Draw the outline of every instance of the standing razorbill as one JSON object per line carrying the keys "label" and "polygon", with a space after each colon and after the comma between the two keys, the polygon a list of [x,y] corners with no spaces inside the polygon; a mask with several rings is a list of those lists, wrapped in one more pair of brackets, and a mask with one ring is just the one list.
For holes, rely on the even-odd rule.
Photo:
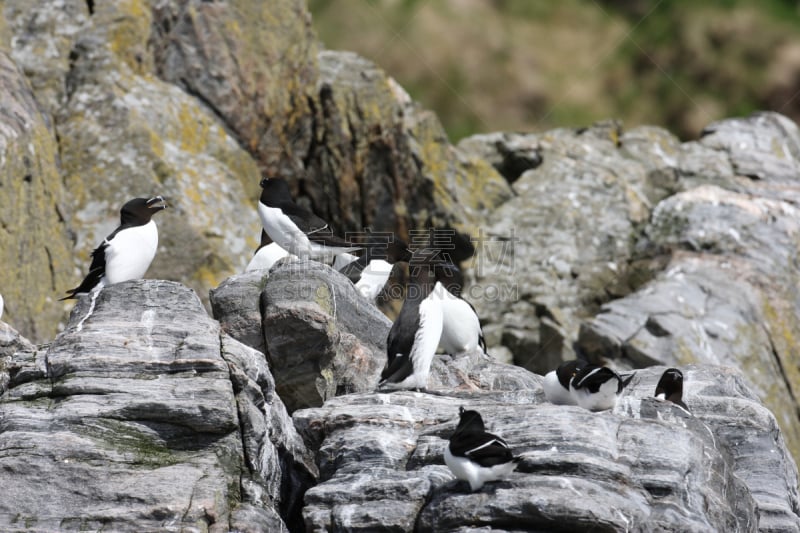
{"label": "standing razorbill", "polygon": [[[407,262],[411,260],[412,255],[404,241],[400,239],[395,239],[390,243],[370,243],[366,245],[362,256],[346,263],[339,271],[351,280],[360,294],[370,301],[374,301],[379,295],[389,278],[395,263],[399,261]],[[334,262],[334,268],[337,262],[345,262],[351,254],[340,254]]]}
{"label": "standing razorbill", "polygon": [[443,319],[441,300],[433,295],[435,283],[434,261],[438,251],[425,250],[415,252],[409,264],[410,277],[403,306],[388,335],[387,342],[387,364],[382,373],[379,388],[396,389],[426,389],[432,361],[441,336]]}
{"label": "standing razorbill", "polygon": [[590,363],[586,365],[575,374],[570,383],[570,391],[577,404],[585,409],[592,411],[599,411],[611,409],[616,405],[617,397],[632,378],[633,373],[624,380],[613,370],[609,368]]}
{"label": "standing razorbill", "polygon": [[269,270],[279,260],[290,255],[287,251],[272,241],[262,228],[261,237],[261,243],[259,247],[245,269],[245,271],[260,270]]}
{"label": "standing razorbill", "polygon": [[125,203],[120,211],[121,223],[91,254],[92,258],[89,273],[78,287],[67,291],[68,295],[60,300],[71,299],[90,292],[97,286],[104,286],[142,277],[149,267],[155,255],[158,244],[158,233],[155,222],[150,218],[156,213],[168,207],[161,195],[150,199],[136,198]]}
{"label": "standing razorbill", "polygon": [[577,405],[577,401],[572,395],[570,391],[570,382],[577,372],[583,368],[587,363],[578,359],[567,361],[559,365],[557,369],[549,372],[545,375],[542,384],[546,399],[553,404],[564,405]]}
{"label": "standing razorbill", "polygon": [[327,222],[293,202],[287,181],[281,178],[263,178],[260,183],[262,191],[258,204],[258,212],[264,229],[271,239],[281,247],[302,259],[329,259],[339,254],[357,250],[361,248],[333,234]]}
{"label": "standing razorbill", "polygon": [[433,293],[442,301],[443,317],[443,327],[439,347],[444,353],[455,354],[474,351],[479,347],[486,354],[486,347],[479,319],[473,306],[461,297],[463,286],[463,276],[459,268],[450,262],[443,262],[436,265],[436,285]]}
{"label": "standing razorbill", "polygon": [[472,491],[480,489],[485,482],[497,480],[504,476],[509,474],[516,468],[520,458],[514,457],[507,443],[500,437],[487,432],[480,414],[473,410],[466,410],[462,407],[459,411],[460,415],[459,424],[449,440],[449,444],[445,450],[444,457],[446,465],[458,479],[468,482]]}
{"label": "standing razorbill", "polygon": [[0,295],[0,320],[2,317],[4,306],[4,301],[2,295]]}
{"label": "standing razorbill", "polygon": [[668,368],[662,375],[657,385],[655,392],[655,397],[664,400],[669,401],[688,411],[688,406],[682,401],[683,385],[683,374],[678,368]]}

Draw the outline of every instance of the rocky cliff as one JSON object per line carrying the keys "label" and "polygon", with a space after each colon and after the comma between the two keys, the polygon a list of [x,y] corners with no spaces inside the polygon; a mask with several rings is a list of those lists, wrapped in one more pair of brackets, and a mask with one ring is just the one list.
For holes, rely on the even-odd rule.
{"label": "rocky cliff", "polygon": [[[639,370],[613,412],[591,413],[576,407],[554,406],[544,400],[538,375],[479,353],[436,357],[429,392],[373,393],[383,353],[372,349],[372,335],[387,328],[372,304],[353,290],[345,291],[346,277],[317,264],[283,261],[256,283],[233,280],[212,295],[222,325],[208,316],[196,294],[175,282],[148,280],[125,282],[102,290],[91,313],[88,296],[75,307],[66,329],[51,344],[35,347],[3,323],[0,359],[0,472],[5,490],[0,502],[0,529],[12,531],[92,530],[239,531],[462,531],[466,529],[596,531],[800,531],[797,470],[773,414],[764,407],[736,369],[713,366],[683,366],[690,413],[651,397],[663,366]],[[522,460],[517,472],[472,494],[444,467],[442,455],[461,406],[480,410],[491,430],[504,436]],[[260,299],[255,336],[230,327]],[[224,330],[265,343],[269,356],[228,336]],[[291,419],[281,397],[295,405]],[[281,298],[291,285],[294,299]],[[236,292],[243,304],[230,305]]]}
{"label": "rocky cliff", "polygon": [[[800,531],[796,457],[800,457],[798,289],[800,131],[792,121],[771,112],[710,124],[698,141],[682,143],[661,128],[625,130],[617,121],[535,134],[491,133],[450,145],[435,115],[419,108],[380,68],[352,53],[319,50],[303,2],[132,0],[111,3],[6,0],[2,5],[0,150],[0,290],[6,299],[0,338],[0,530],[375,531],[661,530]],[[370,227],[408,237],[428,224],[456,229],[450,252],[463,262],[468,281],[465,293],[482,318],[490,353],[436,356],[428,393],[375,393],[391,321],[357,293],[347,279],[321,264],[284,260],[268,272],[241,273],[260,229],[253,206],[262,174],[287,176],[299,201],[330,220],[341,233]],[[173,208],[160,216],[161,245],[148,277],[103,289],[95,302],[78,301],[67,320],[57,297],[81,278],[89,252],[116,225],[119,205],[132,195],[166,194]],[[523,459],[516,474],[468,494],[442,463],[442,453],[461,407],[476,408]],[[540,390],[541,373],[576,355],[638,372],[614,412],[595,413],[547,404]],[[691,416],[650,398],[664,365],[683,367]]]}
{"label": "rocky cliff", "polygon": [[79,282],[90,253],[117,224],[120,205],[132,197],[163,194],[174,208],[159,219],[161,246],[150,271],[152,277],[178,280],[196,289],[201,298],[228,276],[243,269],[257,244],[260,231],[254,207],[262,174],[287,176],[300,200],[333,223],[339,232],[364,230],[393,231],[407,239],[409,231],[430,222],[456,228],[465,235],[475,232],[485,209],[493,207],[510,196],[509,187],[488,163],[452,148],[434,114],[418,108],[392,79],[371,63],[351,53],[320,51],[302,0],[207,2],[196,0],[128,0],[116,2],[6,0],[0,6],[4,24],[0,52],[5,54],[1,89],[9,106],[4,123],[2,204],[15,206],[2,215],[0,290],[6,297],[9,317],[25,335],[44,342],[55,333],[66,308],[54,300]]}

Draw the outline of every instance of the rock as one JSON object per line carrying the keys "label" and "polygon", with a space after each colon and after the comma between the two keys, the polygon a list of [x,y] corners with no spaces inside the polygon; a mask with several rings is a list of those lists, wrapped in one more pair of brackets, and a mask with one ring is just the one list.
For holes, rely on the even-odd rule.
{"label": "rock", "polygon": [[709,125],[703,130],[700,141],[704,145],[727,153],[734,170],[738,174],[756,179],[775,180],[796,180],[800,169],[800,130],[796,124],[786,117],[774,112],[754,113],[746,118],[722,120]]}
{"label": "rock", "polygon": [[316,213],[335,224],[341,232],[362,230],[368,226],[376,231],[392,231],[407,241],[414,241],[413,230],[432,224],[454,228],[461,234],[452,244],[457,261],[471,256],[469,236],[476,234],[486,212],[510,197],[510,189],[500,176],[483,160],[460,151],[449,144],[444,130],[435,115],[414,105],[403,89],[372,62],[349,52],[324,51],[319,54],[320,76],[319,108],[315,121],[315,138],[306,172],[316,180],[312,185],[307,178],[301,183]]}
{"label": "rock", "polygon": [[9,372],[12,359],[15,353],[23,351],[27,351],[32,352],[36,350],[35,346],[12,327],[4,322],[0,321],[0,396],[6,391],[10,382],[10,376]]}
{"label": "rock", "polygon": [[214,112],[256,160],[262,173],[275,173],[288,177],[304,173],[306,158],[312,144],[312,120],[318,76],[317,55],[318,43],[311,26],[311,18],[302,0],[281,0],[267,4],[250,0],[238,0],[222,3],[197,2],[190,0],[171,0],[154,4],[152,10],[152,33],[148,44],[152,47],[155,71],[160,78],[179,86]]}
{"label": "rock", "polygon": [[210,291],[209,298],[214,318],[220,322],[220,326],[225,333],[244,344],[266,354],[266,348],[262,326],[262,316],[260,308],[260,297],[268,277],[268,272],[258,270],[232,276]]}
{"label": "rock", "polygon": [[[465,290],[466,296],[476,307],[484,325],[503,330],[494,334],[513,353],[515,363],[540,373],[554,369],[562,360],[574,357],[571,345],[577,334],[581,318],[594,314],[601,304],[614,296],[629,293],[628,262],[634,252],[631,234],[648,219],[652,200],[660,195],[652,183],[655,164],[643,164],[639,155],[633,156],[619,147],[621,128],[615,123],[603,123],[582,131],[558,130],[539,135],[516,135],[505,141],[504,150],[516,149],[516,157],[527,157],[534,148],[541,158],[541,164],[523,173],[513,184],[516,196],[491,213],[483,232],[477,236],[476,255],[467,274],[472,283]],[[461,147],[487,144],[494,148],[499,141],[496,135],[462,140]],[[647,132],[657,142],[669,143],[673,138],[661,129]]]}
{"label": "rock", "polygon": [[[693,530],[745,531],[798,529],[797,469],[786,449],[774,418],[747,388],[741,376],[733,370],[706,366],[685,368],[685,398],[694,415],[651,397],[664,367],[640,370],[613,412],[591,413],[577,407],[557,406],[544,402],[538,384],[485,387],[467,392],[444,391],[436,395],[408,392],[388,394],[355,394],[331,399],[321,408],[298,410],[293,415],[297,428],[317,455],[321,483],[307,492],[304,512],[306,531],[393,529],[399,531],[464,531],[475,527],[496,531],[545,530],[595,531],[648,530],[680,531]],[[503,436],[523,461],[510,477],[470,494],[444,466],[442,454],[456,423],[461,405],[481,412],[489,430]],[[751,461],[756,456],[770,456],[770,461]]]}
{"label": "rock", "polygon": [[[98,3],[68,0],[62,2],[10,0],[1,7],[6,24],[0,30],[13,58],[30,79],[34,94],[45,114],[35,119],[51,123],[60,135],[45,135],[19,146],[33,146],[50,187],[44,198],[15,189],[11,204],[48,209],[53,235],[33,234],[22,240],[25,217],[9,220],[12,238],[2,250],[29,249],[32,263],[52,266],[24,279],[33,297],[16,307],[15,323],[37,342],[51,337],[67,308],[48,306],[54,297],[79,281],[91,250],[117,225],[119,206],[131,197],[164,193],[174,208],[160,218],[161,245],[148,276],[181,280],[201,294],[243,267],[257,243],[259,228],[254,205],[262,172],[289,177],[298,201],[330,221],[338,232],[391,231],[410,241],[414,230],[432,224],[454,228],[454,257],[461,261],[473,252],[469,237],[477,232],[485,212],[511,196],[509,186],[485,161],[453,149],[435,115],[416,107],[402,88],[375,65],[351,53],[320,52],[307,9],[301,0],[282,0],[265,4],[248,0],[219,3],[182,0]],[[15,167],[6,169],[13,176],[30,174]],[[62,248],[46,248],[50,242],[65,243]],[[56,152],[61,156],[60,169],[53,163]],[[11,291],[10,300],[21,300]]]}
{"label": "rock", "polygon": [[45,351],[19,352],[10,359],[8,388],[0,397],[0,467],[7,485],[0,503],[0,528],[26,527],[41,530],[88,528],[180,530],[188,528],[226,530],[245,521],[248,529],[269,529],[296,525],[303,491],[316,478],[316,470],[275,391],[263,355],[221,334],[217,323],[208,318],[196,294],[174,282],[137,280],[114,285],[100,291],[92,314],[84,321],[90,306],[89,296],[78,301],[66,330]]}
{"label": "rock", "polygon": [[[143,0],[98,5],[88,14],[86,2],[67,1],[56,4],[39,0],[32,2],[11,1],[4,4],[4,13],[14,36],[12,55],[32,78],[37,97],[42,99],[59,133],[57,149],[63,166],[47,182],[65,185],[67,194],[61,201],[61,217],[70,228],[75,249],[72,260],[55,263],[52,270],[58,274],[58,283],[48,283],[32,292],[50,297],[76,285],[83,275],[91,251],[119,224],[119,207],[132,197],[164,194],[172,209],[158,220],[161,246],[148,275],[182,280],[203,294],[220,280],[243,267],[251,250],[256,246],[260,227],[252,204],[257,196],[258,169],[255,162],[237,143],[211,109],[177,87],[154,77],[148,42],[152,23],[149,3]],[[55,312],[50,320],[52,334],[57,323]]]}
{"label": "rock", "polygon": [[503,132],[473,135],[460,141],[457,147],[466,153],[477,155],[490,163],[508,182],[513,184],[525,171],[538,167],[542,162],[541,148],[537,136]]}
{"label": "rock", "polygon": [[300,407],[317,406],[335,395],[374,390],[386,361],[385,346],[391,323],[373,304],[358,293],[349,279],[325,265],[314,261],[282,260],[271,269],[261,296],[262,326],[272,369],[275,375],[278,393],[291,412]]}
{"label": "rock", "polygon": [[579,350],[592,360],[618,359],[624,367],[639,367],[657,364],[671,365],[693,363],[719,364],[742,369],[749,385],[775,414],[793,453],[800,454],[800,434],[796,401],[800,379],[796,366],[794,339],[800,332],[792,316],[797,316],[799,278],[795,266],[800,260],[800,211],[790,202],[733,192],[712,185],[704,185],[673,196],[658,205],[646,230],[647,244],[652,253],[666,253],[669,258],[666,270],[636,293],[604,305],[601,313],[583,324],[578,341]]}
{"label": "rock", "polygon": [[6,304],[4,319],[14,324],[22,334],[35,340],[51,337],[63,312],[55,302],[54,292],[69,283],[66,270],[70,263],[71,244],[64,219],[69,213],[57,165],[58,147],[50,118],[40,110],[31,88],[23,73],[5,51],[0,51],[0,95],[5,110],[0,117],[0,205],[4,206],[0,213],[0,265],[0,284]]}

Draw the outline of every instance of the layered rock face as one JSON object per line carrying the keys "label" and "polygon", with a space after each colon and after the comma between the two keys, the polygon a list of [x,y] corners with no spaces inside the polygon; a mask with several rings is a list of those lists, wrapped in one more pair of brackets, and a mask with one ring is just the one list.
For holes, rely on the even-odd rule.
{"label": "layered rock face", "polygon": [[[123,283],[101,290],[93,308],[90,295],[79,300],[68,327],[51,345],[35,348],[8,328],[0,375],[0,471],[7,490],[0,504],[2,528],[34,530],[72,529],[241,531],[410,531],[519,530],[622,531],[663,530],[800,531],[797,471],[776,421],[735,369],[710,366],[684,366],[685,399],[692,413],[651,397],[664,366],[639,370],[612,412],[591,413],[578,407],[554,406],[544,400],[539,376],[517,366],[502,364],[481,353],[436,356],[428,392],[372,393],[386,356],[372,348],[369,303],[357,294],[345,298],[347,279],[329,268],[302,261],[282,261],[269,272],[254,272],[229,281],[212,296],[225,329],[276,351],[266,355],[231,338],[208,316],[192,291],[174,282],[142,280]],[[459,406],[479,410],[491,431],[503,436],[522,459],[516,473],[472,493],[443,465],[443,452],[456,423]],[[299,399],[281,380],[309,393],[303,398],[315,407],[296,410],[290,420],[278,393],[292,403]],[[248,314],[260,315],[261,336],[230,325]],[[307,364],[292,363],[291,354],[305,354]],[[361,383],[363,393],[345,386]],[[288,285],[295,298],[285,299]]]}
{"label": "layered rock face", "polygon": [[[685,367],[687,386],[684,397],[694,414],[651,397],[664,367],[641,370],[613,412],[591,413],[578,407],[556,406],[541,401],[537,382],[508,387],[500,381],[471,392],[444,390],[438,396],[410,392],[344,396],[328,402],[321,408],[298,411],[293,415],[299,431],[317,454],[321,483],[307,492],[304,516],[307,531],[371,531],[384,528],[400,531],[461,531],[479,529],[497,531],[797,531],[800,526],[798,514],[797,471],[772,416],[747,389],[738,372],[716,367]],[[522,461],[515,473],[472,494],[443,464],[443,451],[458,420],[459,406],[480,411],[490,431],[503,436]],[[477,382],[481,380],[481,368],[470,375]]]}
{"label": "layered rock face", "polygon": [[[471,273],[474,288],[466,290],[484,319],[488,342],[511,350],[515,362],[542,373],[576,353],[595,361],[611,361],[622,368],[700,363],[742,368],[744,379],[775,414],[796,457],[800,454],[797,391],[798,285],[800,237],[797,208],[800,132],[794,123],[772,112],[710,124],[701,140],[681,144],[664,130],[648,127],[625,132],[616,124],[604,124],[580,131],[558,131],[535,135],[485,135],[462,141],[461,147],[482,153],[512,181],[518,196],[490,214],[486,244],[479,246]],[[513,287],[512,298],[484,298],[485,287]],[[511,236],[516,242],[504,256],[498,238]]]}
{"label": "layered rock face", "polygon": [[0,409],[0,461],[4,490],[0,505],[0,528],[44,531],[81,529],[142,530],[231,530],[239,527],[275,531],[285,530],[299,518],[302,493],[316,478],[316,468],[277,394],[262,354],[220,333],[218,324],[208,317],[195,293],[174,282],[136,281],[116,285],[101,291],[92,314],[86,318],[91,306],[88,296],[74,308],[68,328],[47,347],[20,351],[4,359]]}

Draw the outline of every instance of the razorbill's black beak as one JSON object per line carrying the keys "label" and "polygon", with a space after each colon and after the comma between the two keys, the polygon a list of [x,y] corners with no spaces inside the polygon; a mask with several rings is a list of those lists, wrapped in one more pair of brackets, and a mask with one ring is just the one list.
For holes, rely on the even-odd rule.
{"label": "razorbill's black beak", "polygon": [[165,200],[162,196],[157,196],[150,199],[146,202],[148,209],[156,210],[160,210],[167,209],[168,206]]}

